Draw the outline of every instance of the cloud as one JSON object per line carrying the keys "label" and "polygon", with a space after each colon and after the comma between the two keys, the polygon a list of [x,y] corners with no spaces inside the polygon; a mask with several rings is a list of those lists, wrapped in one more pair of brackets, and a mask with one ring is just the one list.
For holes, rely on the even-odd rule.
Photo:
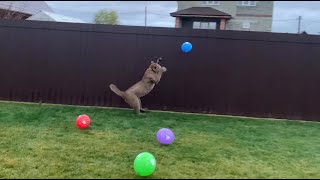
{"label": "cloud", "polygon": [[[93,21],[94,14],[101,9],[116,10],[119,16],[120,24],[125,25],[144,26],[145,20],[145,6],[147,6],[147,26],[166,27],[174,27],[174,18],[168,14],[177,10],[177,1],[47,1],[54,11],[61,14],[81,19],[88,23],[92,23]],[[274,10],[273,19],[274,19],[272,27],[273,32],[293,33],[297,33],[298,29],[298,16],[302,16],[301,31],[305,30],[309,33],[315,34],[319,34],[320,30],[320,1],[274,1]]]}

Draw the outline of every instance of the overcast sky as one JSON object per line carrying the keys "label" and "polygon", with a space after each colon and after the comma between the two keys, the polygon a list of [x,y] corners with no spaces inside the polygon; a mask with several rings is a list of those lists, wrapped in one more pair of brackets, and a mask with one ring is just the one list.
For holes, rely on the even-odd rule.
{"label": "overcast sky", "polygon": [[[92,23],[94,15],[96,12],[102,9],[112,10],[116,10],[119,16],[120,24],[127,25],[144,26],[145,18],[144,12],[146,4],[148,8],[147,21],[147,26],[166,27],[174,27],[174,19],[168,14],[177,10],[177,5],[176,1],[47,1],[48,5],[57,13],[68,16],[78,18],[88,23]],[[273,32],[296,33],[298,29],[298,22],[297,20],[298,16],[302,16],[302,20],[301,29],[313,34],[320,34],[320,1],[274,1],[273,28],[272,26]]]}

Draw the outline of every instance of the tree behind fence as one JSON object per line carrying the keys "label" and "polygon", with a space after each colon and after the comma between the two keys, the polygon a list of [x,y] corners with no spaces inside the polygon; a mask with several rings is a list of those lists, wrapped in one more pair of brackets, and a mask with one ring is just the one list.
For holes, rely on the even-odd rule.
{"label": "tree behind fence", "polygon": [[[28,21],[15,21],[1,20],[0,25],[0,84],[0,99],[14,101],[40,102],[64,104],[127,107],[125,102],[108,89],[108,84],[115,83],[120,89],[124,90],[140,79],[151,61],[163,56],[163,64],[168,70],[160,82],[150,94],[142,98],[143,106],[152,109],[234,115],[313,120],[320,120],[320,36],[250,32],[228,31],[193,30],[166,28],[154,28],[63,23]],[[193,44],[193,50],[189,53],[183,53],[180,49],[180,45],[187,40]]]}

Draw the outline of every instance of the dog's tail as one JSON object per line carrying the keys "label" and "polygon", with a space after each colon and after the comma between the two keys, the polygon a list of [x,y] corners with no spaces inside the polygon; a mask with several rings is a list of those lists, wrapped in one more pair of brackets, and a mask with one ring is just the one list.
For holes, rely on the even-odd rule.
{"label": "dog's tail", "polygon": [[112,91],[119,96],[123,97],[124,92],[118,89],[116,85],[112,84],[109,85],[109,86]]}

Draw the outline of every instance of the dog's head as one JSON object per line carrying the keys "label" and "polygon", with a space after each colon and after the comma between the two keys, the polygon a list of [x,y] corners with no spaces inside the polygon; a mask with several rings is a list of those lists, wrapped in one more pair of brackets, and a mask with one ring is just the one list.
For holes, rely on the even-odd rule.
{"label": "dog's head", "polygon": [[150,68],[156,73],[160,72],[161,71],[165,72],[166,70],[166,68],[161,66],[160,63],[162,59],[161,56],[156,62],[152,61],[151,62],[150,66],[148,67]]}
{"label": "dog's head", "polygon": [[163,66],[162,66],[157,63],[151,62],[151,65],[149,67],[153,72],[157,73],[161,72],[162,73],[167,71],[167,69]]}
{"label": "dog's head", "polygon": [[151,62],[151,63],[149,67],[150,68],[152,68],[150,69],[156,73],[158,73],[161,69],[161,65],[152,61]]}

